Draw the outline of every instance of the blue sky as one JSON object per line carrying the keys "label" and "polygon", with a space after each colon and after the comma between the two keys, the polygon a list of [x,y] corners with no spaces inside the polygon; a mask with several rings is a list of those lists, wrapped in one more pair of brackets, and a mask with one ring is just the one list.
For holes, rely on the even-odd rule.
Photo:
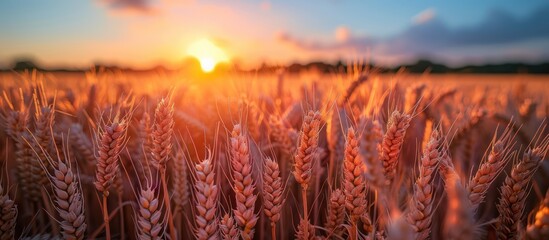
{"label": "blue sky", "polygon": [[387,65],[412,61],[423,56],[452,64],[516,61],[536,62],[549,60],[549,3],[543,0],[515,1],[508,0],[466,1],[357,1],[335,0],[303,1],[263,1],[241,0],[234,1],[118,0],[78,1],[8,0],[0,2],[0,66],[9,66],[14,58],[31,57],[44,65],[86,66],[96,62],[144,67],[156,64],[176,65],[186,56],[186,48],[197,40],[207,38],[214,42],[236,62],[250,66],[264,62],[283,64],[295,61],[305,62],[315,60],[334,61],[340,59],[348,60],[365,59]]}

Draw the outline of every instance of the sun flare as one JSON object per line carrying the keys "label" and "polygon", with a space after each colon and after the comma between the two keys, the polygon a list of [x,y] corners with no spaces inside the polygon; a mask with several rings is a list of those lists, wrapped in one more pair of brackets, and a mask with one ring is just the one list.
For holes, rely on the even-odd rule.
{"label": "sun flare", "polygon": [[191,44],[188,48],[187,53],[188,55],[196,58],[200,62],[201,68],[204,72],[210,72],[214,70],[217,65],[222,62],[228,62],[229,58],[223,49],[218,46],[209,40],[207,39],[201,39]]}

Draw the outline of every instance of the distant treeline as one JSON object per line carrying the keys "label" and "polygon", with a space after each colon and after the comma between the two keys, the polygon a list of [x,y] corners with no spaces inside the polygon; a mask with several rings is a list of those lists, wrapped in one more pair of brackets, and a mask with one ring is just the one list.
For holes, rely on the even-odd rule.
{"label": "distant treeline", "polygon": [[[404,70],[404,71],[412,73],[423,73],[427,72],[432,73],[470,73],[503,74],[529,73],[532,74],[549,74],[549,62],[538,64],[514,63],[493,64],[479,65],[468,65],[460,67],[450,67],[443,64],[435,63],[428,60],[420,60],[413,64],[402,65],[392,68],[369,64],[365,64],[359,67],[362,69],[371,69],[377,72],[386,73],[392,73]],[[286,70],[290,72],[299,72],[305,70],[317,70],[324,73],[337,72],[345,72],[353,68],[349,68],[346,64],[339,62],[335,64],[329,64],[322,62],[314,62],[306,64],[292,64],[288,66]],[[265,66],[259,70],[260,72],[269,69]]]}
{"label": "distant treeline", "polygon": [[[462,73],[495,74],[515,74],[519,73],[540,74],[549,74],[549,62],[537,64],[517,63],[488,64],[484,65],[469,65],[458,67],[450,67],[443,64],[437,63],[427,60],[419,60],[413,64],[406,64],[391,68],[372,64],[365,64],[356,67],[363,69],[369,69],[381,73],[394,73],[403,70],[410,73]],[[241,72],[270,73],[276,72],[283,70],[288,73],[297,73],[307,71],[316,71],[324,73],[343,73],[351,69],[346,63],[340,61],[334,64],[323,62],[312,62],[305,64],[296,63],[285,66],[273,66],[265,64],[258,68],[247,70],[240,69],[237,67],[231,68],[226,65],[218,67],[223,70],[232,69]],[[14,64],[12,68],[6,69],[0,69],[0,71],[17,71],[17,72],[34,69],[46,72],[79,72],[90,71],[91,68],[86,69],[74,68],[43,68],[31,61],[19,61]],[[145,72],[181,70],[179,69],[169,69],[163,66],[157,66],[147,69],[137,69],[117,66],[95,65],[93,69],[97,70]],[[187,68],[190,66],[183,66],[180,68]],[[191,64],[196,66],[196,63]]]}

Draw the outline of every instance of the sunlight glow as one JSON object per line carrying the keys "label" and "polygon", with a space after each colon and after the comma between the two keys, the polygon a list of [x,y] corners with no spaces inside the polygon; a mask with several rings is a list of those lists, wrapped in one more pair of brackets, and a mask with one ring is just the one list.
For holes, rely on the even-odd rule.
{"label": "sunlight glow", "polygon": [[191,44],[188,48],[187,53],[188,55],[196,58],[200,63],[201,67],[204,72],[210,72],[214,70],[217,64],[224,62],[228,62],[229,59],[225,51],[207,39],[201,39]]}

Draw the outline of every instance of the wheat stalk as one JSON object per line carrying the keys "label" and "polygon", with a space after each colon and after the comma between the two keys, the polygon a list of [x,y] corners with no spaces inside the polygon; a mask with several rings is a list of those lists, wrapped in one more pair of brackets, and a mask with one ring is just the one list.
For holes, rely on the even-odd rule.
{"label": "wheat stalk", "polygon": [[358,155],[359,148],[358,145],[358,141],[355,130],[352,127],[348,129],[345,150],[343,166],[343,186],[346,200],[345,205],[350,218],[350,222],[352,227],[350,233],[350,239],[357,239],[357,229],[356,227],[360,218],[366,210],[367,203],[365,198],[366,184],[363,174],[364,170],[364,165]]}
{"label": "wheat stalk", "polygon": [[[309,111],[303,121],[300,137],[300,141],[294,160],[294,170],[293,175],[297,182],[301,185],[301,189],[304,218],[307,222],[309,221],[308,212],[307,190],[312,174],[313,166],[318,145],[318,137],[320,126],[321,117],[319,112]],[[308,231],[305,227],[304,231]]]}
{"label": "wheat stalk", "polygon": [[120,153],[125,143],[127,124],[123,122],[113,122],[112,124],[104,126],[103,130],[99,132],[99,144],[97,161],[96,178],[94,184],[97,190],[108,196],[109,194],[109,190],[116,175],[119,167],[119,161]]}
{"label": "wheat stalk", "polygon": [[549,150],[549,137],[546,137],[541,144],[532,148],[527,150],[522,157],[522,161],[515,165],[512,170],[510,175],[505,178],[504,184],[500,187],[501,196],[497,207],[500,214],[497,229],[498,237],[502,239],[516,239],[519,224],[522,218],[525,202],[529,191],[528,190],[530,181]]}
{"label": "wheat stalk", "polygon": [[270,219],[271,223],[271,231],[272,239],[276,239],[276,223],[280,220],[282,207],[283,203],[282,195],[283,191],[282,181],[281,177],[278,163],[274,161],[269,158],[265,159],[263,178],[263,202],[264,212],[266,216]]}
{"label": "wheat stalk", "polygon": [[407,216],[407,220],[413,227],[416,234],[416,239],[429,239],[433,210],[433,200],[435,188],[433,184],[433,180],[436,173],[436,169],[442,155],[440,149],[442,146],[442,134],[439,129],[433,129],[430,139],[423,151],[423,155],[420,162],[419,175],[414,185],[414,192],[408,208]]}
{"label": "wheat stalk", "polygon": [[97,163],[96,174],[96,179],[94,183],[97,190],[103,193],[102,210],[103,208],[103,218],[105,223],[105,227],[107,240],[110,240],[110,229],[108,213],[107,198],[109,195],[109,190],[115,177],[118,173],[120,152],[125,143],[127,126],[123,120],[122,122],[113,122],[112,124],[104,126],[103,130],[99,132],[99,146]]}
{"label": "wheat stalk", "polygon": [[422,149],[425,148],[428,143],[430,139],[431,133],[433,129],[433,121],[429,119],[428,118],[425,122],[425,127],[422,142],[422,146],[421,144]]}
{"label": "wheat stalk", "polygon": [[347,128],[347,114],[346,109],[342,108],[340,109],[335,109],[331,112],[326,126],[328,146],[330,151],[329,167],[328,174],[328,182],[337,186],[339,179],[339,166],[341,166],[341,161],[344,154],[345,148],[345,135],[343,130]]}
{"label": "wheat stalk", "polygon": [[[17,175],[23,196],[28,197],[33,202],[38,202],[41,200],[40,185],[36,184],[39,180],[39,175],[32,174],[37,172],[35,164],[32,164],[33,158],[31,147],[27,142],[31,141],[31,136],[26,130],[28,123],[28,117],[26,111],[10,111],[5,118],[6,120],[6,133],[11,137],[15,144],[15,156],[17,164]],[[43,170],[39,169],[37,170],[41,172]]]}
{"label": "wheat stalk", "polygon": [[234,182],[233,188],[235,193],[236,207],[234,211],[235,218],[240,228],[240,234],[243,239],[252,239],[254,234],[254,228],[258,219],[258,215],[254,212],[257,195],[254,193],[255,189],[255,185],[252,174],[252,160],[249,151],[248,138],[242,131],[240,124],[236,124],[233,128],[230,140],[231,161],[232,175]]}
{"label": "wheat stalk", "polygon": [[469,199],[471,202],[473,208],[473,212],[476,212],[479,206],[483,201],[490,186],[505,166],[508,160],[511,156],[510,152],[512,147],[511,142],[513,139],[510,129],[507,129],[499,140],[492,144],[492,148],[485,162],[480,166],[475,175],[469,182],[467,189],[469,193]]}
{"label": "wheat stalk", "polygon": [[155,113],[152,135],[152,141],[153,139],[152,159],[153,166],[159,170],[161,177],[164,203],[168,217],[168,222],[170,237],[177,240],[177,238],[170,205],[170,198],[166,178],[166,165],[170,157],[172,148],[172,139],[174,124],[173,116],[174,112],[174,106],[169,99],[162,98],[158,104]]}
{"label": "wheat stalk", "polygon": [[383,173],[383,168],[382,164],[379,160],[379,152],[380,144],[382,137],[382,133],[381,126],[378,121],[366,116],[363,116],[360,121],[359,128],[362,132],[359,143],[360,147],[359,150],[362,160],[366,166],[366,171],[365,169],[364,175],[367,181],[372,185],[379,190],[383,189],[385,185],[385,176]]}
{"label": "wheat stalk", "polygon": [[[42,149],[45,151],[35,151],[36,155],[34,161],[31,161],[37,171],[32,173],[39,176],[39,184],[44,185],[49,182],[46,172],[41,169],[39,161],[45,161],[46,157],[45,155],[50,151],[50,146],[53,141],[52,136],[52,128],[54,120],[54,111],[52,106],[45,106],[43,101],[41,105],[40,102],[37,98],[37,94],[35,92],[34,96],[35,108],[35,127],[33,135],[34,141],[31,141],[33,149]],[[46,162],[41,162],[47,166],[47,170],[51,170],[53,168]]]}
{"label": "wheat stalk", "polygon": [[216,239],[218,236],[218,218],[216,213],[218,204],[218,188],[215,182],[215,176],[214,167],[210,154],[210,157],[195,165],[195,169],[196,181],[194,186],[195,190],[195,203],[196,215],[195,219],[196,223],[195,236],[197,239],[204,240]]}
{"label": "wheat stalk", "polygon": [[386,184],[389,185],[393,180],[395,175],[402,144],[403,144],[406,131],[410,124],[411,119],[410,115],[399,112],[395,110],[391,115],[388,121],[387,126],[387,130],[384,136],[382,143],[381,154],[380,158],[383,164],[384,172],[386,179]]}
{"label": "wheat stalk", "polygon": [[173,104],[166,99],[161,99],[156,108],[155,113],[152,135],[152,141],[153,139],[152,148],[152,163],[160,172],[165,171],[167,161],[169,160],[172,147],[172,139],[174,123],[173,116],[174,112],[174,108]]}

